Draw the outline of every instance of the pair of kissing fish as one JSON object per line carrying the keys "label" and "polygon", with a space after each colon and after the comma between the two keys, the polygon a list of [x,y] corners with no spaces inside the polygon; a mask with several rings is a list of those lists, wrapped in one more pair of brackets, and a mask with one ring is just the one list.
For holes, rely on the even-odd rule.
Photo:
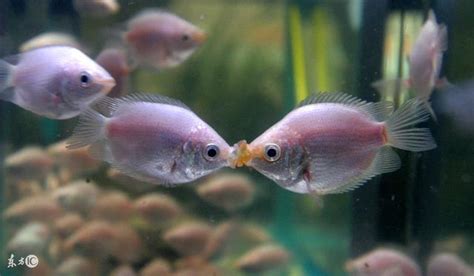
{"label": "pair of kissing fish", "polygon": [[340,193],[354,189],[376,175],[397,170],[400,166],[400,158],[390,147],[416,152],[434,149],[436,145],[428,129],[413,126],[430,118],[429,111],[422,101],[415,99],[409,100],[394,112],[391,103],[385,102],[371,103],[343,93],[323,93],[311,96],[278,122],[249,144],[243,140],[232,147],[212,128],[181,102],[164,96],[149,94],[133,94],[120,98],[105,97],[81,114],[79,123],[69,141],[69,148],[78,148],[88,146],[93,157],[107,162],[124,173],[140,180],[163,185],[171,186],[192,181],[209,174],[221,168],[247,166],[253,168],[285,188],[294,192],[322,194]]}

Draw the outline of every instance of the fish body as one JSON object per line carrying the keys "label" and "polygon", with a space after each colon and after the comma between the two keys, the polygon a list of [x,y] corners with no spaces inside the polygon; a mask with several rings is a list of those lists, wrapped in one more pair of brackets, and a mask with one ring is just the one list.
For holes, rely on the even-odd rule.
{"label": "fish body", "polygon": [[426,21],[423,25],[413,45],[408,59],[409,63],[409,79],[398,79],[380,80],[373,83],[372,86],[382,94],[390,93],[404,86],[413,90],[417,98],[424,102],[434,119],[436,120],[436,116],[429,101],[434,88],[443,86],[449,83],[444,79],[439,79],[442,62],[443,53],[447,50],[447,26],[437,23],[434,12],[430,10]]}
{"label": "fish body", "polygon": [[91,103],[106,94],[115,84],[114,79],[101,67],[79,50],[71,47],[61,46],[52,46],[32,50],[18,55],[18,62],[15,66],[0,59],[0,99],[6,100],[34,113],[53,119],[68,119],[76,116]]}
{"label": "fish body", "polygon": [[75,9],[79,14],[87,16],[98,17],[105,17],[117,13],[120,9],[119,3],[115,0],[74,0],[73,3]]}
{"label": "fish body", "polygon": [[410,258],[401,252],[392,249],[384,248],[378,248],[368,253],[346,263],[345,267],[347,272],[351,275],[361,275],[374,276],[378,275],[385,276],[394,276],[398,275],[415,276],[421,276],[421,270],[418,265]]}
{"label": "fish body", "polygon": [[266,272],[273,269],[287,265],[290,259],[290,255],[287,250],[277,245],[271,244],[265,244],[257,247],[249,251],[239,258],[235,264],[238,269],[245,272],[250,273],[261,273]]}
{"label": "fish body", "polygon": [[433,90],[437,84],[442,63],[443,52],[447,50],[447,29],[445,25],[441,24],[437,24],[436,18],[434,12],[430,11],[427,21],[423,25],[417,38],[412,48],[409,59],[410,71],[409,76],[409,85],[416,93],[417,97],[427,102]]}
{"label": "fish body", "polygon": [[[400,166],[400,159],[390,147],[413,151],[422,151],[432,149],[436,146],[428,129],[414,128],[412,126],[429,118],[429,114],[421,101],[411,100],[391,115],[391,104],[386,102],[369,103],[348,95],[339,93],[324,93],[309,98],[298,107],[248,145],[249,158],[242,162],[273,180],[282,187],[297,193],[310,193],[321,194],[340,193],[354,189],[376,175],[397,170]],[[234,164],[240,163],[238,157]]]}
{"label": "fish body", "polygon": [[227,156],[230,151],[230,146],[207,124],[181,103],[166,97],[154,95],[133,95],[118,99],[109,98],[99,103],[104,112],[109,114],[108,117],[96,111],[90,109],[83,114],[80,122],[69,142],[72,149],[92,144],[90,151],[96,158],[107,161],[125,174],[147,182],[165,185],[172,185],[189,182],[208,174],[227,165]]}
{"label": "fish body", "polygon": [[132,55],[138,64],[144,65],[152,68],[159,69],[174,67],[178,65],[188,58],[205,40],[206,36],[204,32],[197,27],[183,19],[173,14],[159,10],[147,10],[138,14],[127,23],[128,27],[127,31],[124,35],[124,40],[130,50]]}

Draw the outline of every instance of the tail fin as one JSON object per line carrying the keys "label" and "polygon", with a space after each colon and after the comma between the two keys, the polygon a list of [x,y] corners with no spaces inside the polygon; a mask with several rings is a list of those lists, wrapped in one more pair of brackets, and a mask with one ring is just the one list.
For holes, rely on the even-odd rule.
{"label": "tail fin", "polygon": [[12,82],[12,74],[14,67],[14,65],[12,65],[3,60],[0,60],[0,93],[13,85]]}
{"label": "tail fin", "polygon": [[88,107],[80,116],[79,122],[77,126],[74,130],[72,136],[68,139],[67,144],[67,148],[72,149],[80,148],[89,145],[96,143],[100,140],[105,138],[105,125],[107,118],[98,112]]}
{"label": "tail fin", "polygon": [[429,110],[426,106],[426,103],[415,98],[405,103],[391,115],[389,119],[385,122],[387,135],[388,144],[396,148],[397,148],[409,151],[417,152],[430,150],[436,148],[436,144],[428,128],[415,128],[414,125],[426,121],[430,118],[430,114]]}

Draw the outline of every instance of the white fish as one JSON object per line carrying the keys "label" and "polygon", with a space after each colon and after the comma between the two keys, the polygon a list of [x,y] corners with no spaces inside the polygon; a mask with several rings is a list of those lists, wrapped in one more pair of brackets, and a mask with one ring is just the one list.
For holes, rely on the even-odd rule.
{"label": "white fish", "polygon": [[6,100],[35,113],[53,119],[67,119],[79,115],[89,104],[108,93],[115,84],[115,80],[100,66],[76,48],[64,46],[50,46],[36,49],[17,55],[18,62],[14,65],[0,59],[0,99]]}
{"label": "white fish", "polygon": [[[416,40],[412,47],[409,59],[409,79],[405,81],[406,85],[415,91],[416,97],[423,101],[427,106],[431,114],[436,118],[429,102],[432,91],[436,87],[443,82],[439,78],[442,62],[443,52],[447,51],[447,29],[445,25],[437,23],[434,12],[430,10],[426,21],[422,27]],[[383,93],[386,86],[393,85],[393,81],[389,81],[382,80],[374,83],[373,86]],[[395,80],[396,83],[400,84],[400,80]]]}
{"label": "white fish", "polygon": [[142,12],[131,19],[128,23],[128,28],[123,38],[125,42],[128,46],[134,58],[139,64],[148,66],[156,69],[160,69],[174,67],[178,65],[188,58],[206,39],[206,34],[196,26],[173,14],[163,11],[150,9]]}
{"label": "white fish", "polygon": [[189,182],[219,169],[227,165],[227,156],[231,147],[206,123],[179,101],[162,96],[133,94],[122,98],[104,98],[97,106],[102,113],[89,109],[81,116],[79,124],[69,142],[71,148],[77,148],[89,145],[91,154],[97,158],[108,162],[125,174],[147,182],[166,185],[170,185]]}
{"label": "white fish", "polygon": [[120,9],[119,3],[115,0],[74,0],[73,3],[74,7],[79,14],[88,16],[99,17],[103,17],[111,15],[117,13]]}
{"label": "white fish", "polygon": [[413,128],[416,124],[427,120],[430,116],[423,103],[415,99],[409,101],[392,114],[392,105],[386,102],[369,103],[352,96],[340,93],[322,93],[308,98],[290,113],[247,146],[245,142],[239,143],[230,158],[233,165],[240,166],[244,164],[253,168],[273,180],[281,186],[294,192],[319,194],[340,193],[354,189],[376,175],[397,170],[400,166],[400,158],[390,147],[416,152],[434,149],[436,145],[428,128]]}

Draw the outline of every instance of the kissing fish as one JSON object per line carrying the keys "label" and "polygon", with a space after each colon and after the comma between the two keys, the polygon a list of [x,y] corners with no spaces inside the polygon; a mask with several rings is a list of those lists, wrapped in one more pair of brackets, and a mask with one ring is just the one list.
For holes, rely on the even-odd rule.
{"label": "kissing fish", "polygon": [[[424,102],[435,119],[434,113],[429,102],[430,97],[434,88],[440,85],[443,81],[439,80],[439,76],[442,64],[443,52],[447,50],[447,29],[445,25],[437,23],[434,12],[430,10],[426,21],[422,27],[409,55],[409,78],[406,82],[406,85],[414,90],[417,98]],[[383,87],[388,85],[392,82],[382,80],[374,83],[373,86],[380,91],[384,91]]]}
{"label": "kissing fish", "polygon": [[11,102],[23,108],[39,115],[53,119],[68,119],[79,115],[89,104],[108,93],[115,84],[115,80],[100,66],[76,48],[65,46],[50,46],[36,49],[17,55],[18,61],[15,66],[4,60],[0,60],[0,99]]}
{"label": "kissing fish", "polygon": [[428,128],[415,128],[414,125],[429,119],[429,113],[424,103],[414,98],[392,113],[392,105],[386,102],[370,103],[349,95],[340,93],[324,93],[312,96],[305,100],[294,110],[248,145],[243,141],[239,142],[230,156],[231,165],[236,166],[246,165],[255,169],[281,186],[293,192],[323,194],[340,193],[355,189],[374,176],[400,169],[400,158],[390,147],[416,152],[434,149],[436,145]]}
{"label": "kissing fish", "polygon": [[130,20],[127,25],[127,31],[123,37],[124,41],[127,45],[135,61],[140,64],[156,69],[163,69],[177,66],[187,59],[206,39],[206,33],[197,27],[183,19],[173,14],[160,10],[151,9],[141,12]]}
{"label": "kissing fish", "polygon": [[91,145],[90,151],[94,158],[106,161],[125,174],[146,182],[165,185],[172,185],[189,182],[206,175],[228,165],[227,158],[231,148],[213,129],[181,102],[164,96],[133,94],[122,98],[104,98],[96,106],[99,110],[88,109],[81,115],[79,123],[69,141],[69,148],[78,148]]}

